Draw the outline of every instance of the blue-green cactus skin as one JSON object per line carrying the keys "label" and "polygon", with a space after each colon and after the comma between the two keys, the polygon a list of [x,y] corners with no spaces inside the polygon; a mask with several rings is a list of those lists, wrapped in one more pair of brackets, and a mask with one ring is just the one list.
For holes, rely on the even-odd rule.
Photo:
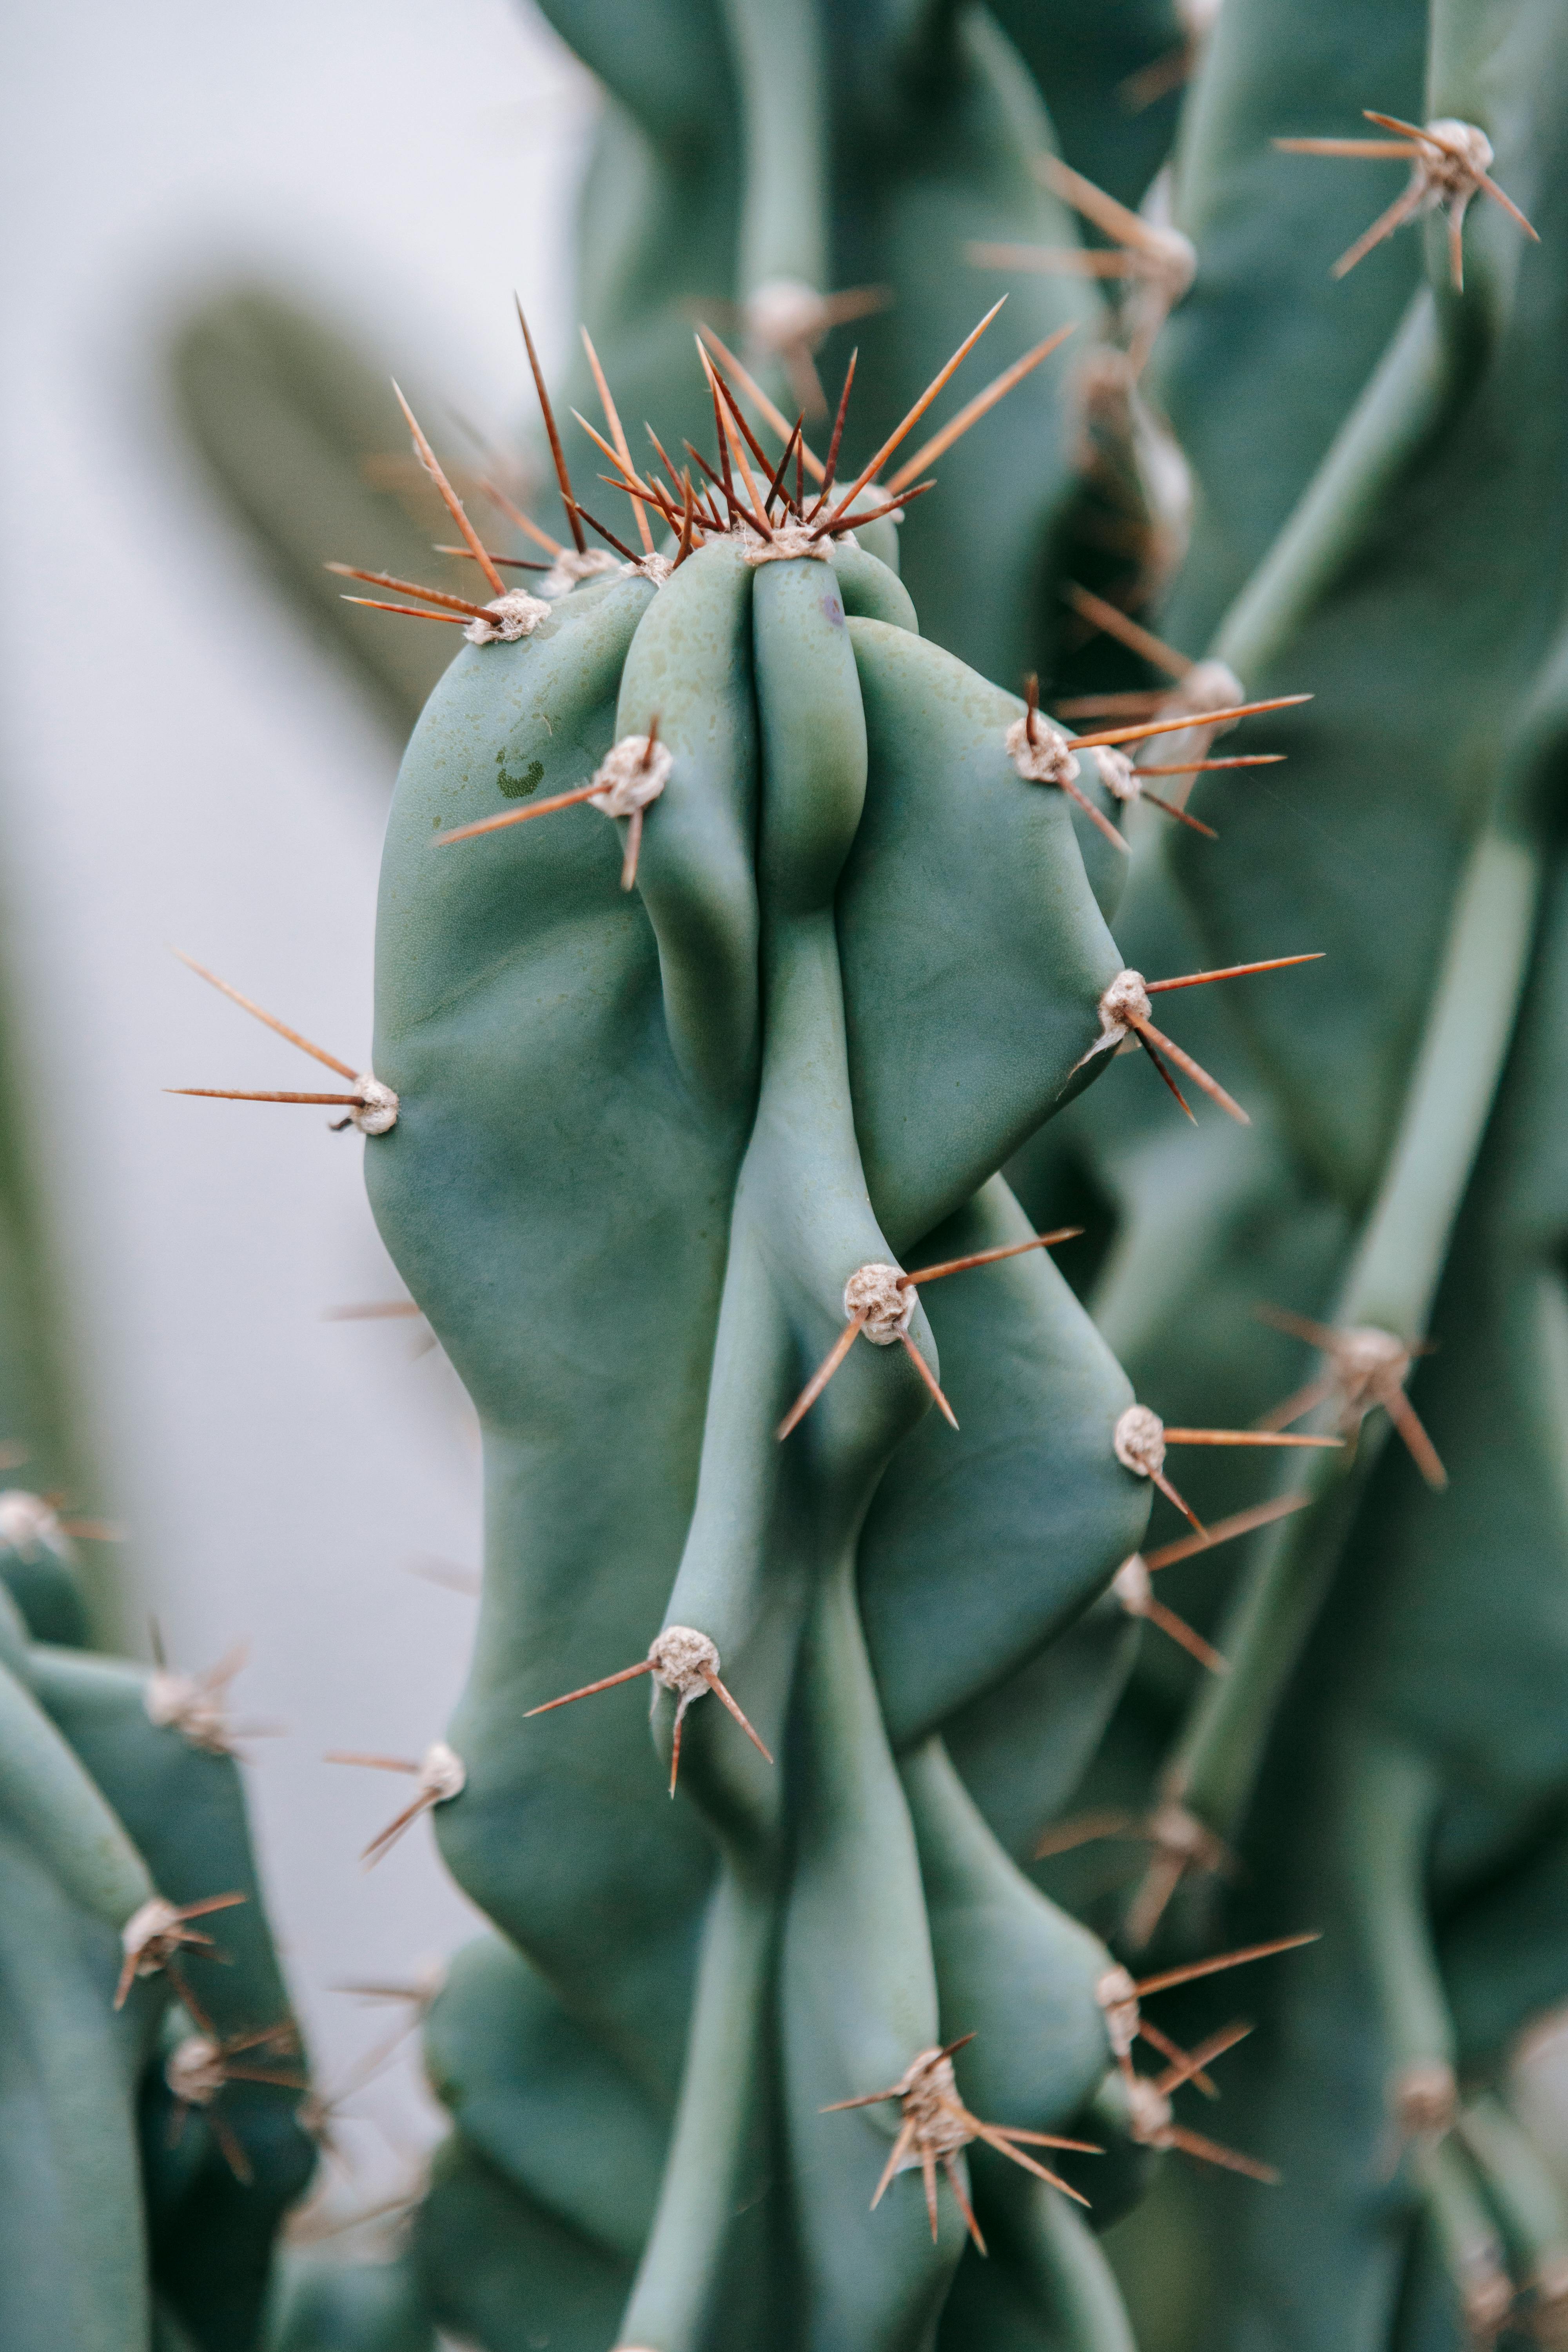
{"label": "blue-green cactus skin", "polygon": [[[863,2210],[898,2123],[886,2108],[819,2116],[820,2106],[882,2086],[949,2029],[950,2000],[994,2016],[975,2082],[1020,2126],[1056,2128],[1091,2094],[1108,2059],[1095,1989],[1107,1958],[1017,1876],[931,1737],[1041,1654],[1139,1539],[1148,1493],[1114,1462],[1108,1435],[1131,1391],[1063,1280],[1035,1254],[936,1286],[915,1306],[912,1341],[960,1391],[960,1436],[929,1415],[927,1391],[902,1352],[858,1346],[787,1445],[773,1428],[840,1327],[845,1276],[872,1259],[929,1263],[1030,1235],[995,1168],[1082,1080],[1099,993],[1118,967],[1066,798],[1023,783],[1002,740],[1020,706],[915,635],[908,596],[871,556],[748,563],[722,542],[696,554],[661,590],[632,577],[578,589],[522,644],[462,654],[421,721],[399,780],[382,876],[375,1068],[400,1095],[399,1124],[366,1155],[373,1205],[402,1271],[476,1399],[487,1436],[488,1566],[473,1675],[451,1727],[468,1785],[436,1816],[445,1857],[505,1936],[466,1955],[431,2019],[432,2071],[458,2127],[419,2239],[437,2311],[500,2345],[526,2341],[447,2242],[500,2200],[526,2234],[561,2232],[561,2326],[584,2343],[636,2258],[622,2339],[696,2347],[768,2307],[767,2279],[795,2274],[811,2341],[914,2347],[935,2326],[964,2237],[951,2202],[933,2246],[918,2198]],[[645,827],[634,895],[616,890],[618,846],[592,810],[448,848],[432,838],[493,809],[497,764],[541,763],[540,793],[566,790],[656,717],[674,766]],[[673,1807],[628,1694],[524,1723],[523,1710],[639,1657],[662,1622],[698,1627],[778,1766],[768,1766],[717,1706],[688,1718]],[[1013,1919],[1005,1958],[963,1959],[968,1913]],[[1038,2058],[1009,2073],[1027,2016]]]}

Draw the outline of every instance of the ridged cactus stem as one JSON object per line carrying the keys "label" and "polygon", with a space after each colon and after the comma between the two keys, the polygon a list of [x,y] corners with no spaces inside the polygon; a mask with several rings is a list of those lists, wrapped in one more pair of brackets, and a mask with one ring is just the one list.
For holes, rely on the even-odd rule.
{"label": "ridged cactus stem", "polygon": [[[1423,1340],[1454,1223],[1474,1163],[1512,1034],[1529,962],[1541,884],[1541,856],[1521,830],[1498,824],[1485,829],[1473,849],[1456,899],[1448,940],[1398,1133],[1332,1319],[1342,1329],[1374,1326],[1412,1346]],[[1264,1744],[1336,1562],[1353,1511],[1389,1429],[1382,1419],[1363,1429],[1353,1456],[1320,1454],[1305,1473],[1314,1506],[1282,1523],[1242,1591],[1219,1642],[1232,1672],[1206,1685],[1167,1774],[1166,1793],[1185,1804],[1222,1840],[1233,1838],[1251,1795]]]}
{"label": "ridged cactus stem", "polygon": [[8,1670],[0,1669],[0,1797],[8,1824],[59,1878],[76,1904],[117,1932],[157,1894],[145,1864],[92,1779],[36,1700]]}
{"label": "ridged cactus stem", "polygon": [[826,133],[827,112],[821,57],[822,24],[813,0],[722,0],[741,102],[743,178],[737,261],[742,302],[764,289],[783,284],[823,293],[827,268]]}
{"label": "ridged cactus stem", "polygon": [[767,2112],[769,1990],[777,1941],[775,1891],[767,1874],[750,1870],[734,1850],[726,1858],[708,1911],[680,2096],[659,2199],[620,2330],[623,2342],[682,2351],[723,2332],[726,2265],[746,2158],[753,2155],[757,2118]]}

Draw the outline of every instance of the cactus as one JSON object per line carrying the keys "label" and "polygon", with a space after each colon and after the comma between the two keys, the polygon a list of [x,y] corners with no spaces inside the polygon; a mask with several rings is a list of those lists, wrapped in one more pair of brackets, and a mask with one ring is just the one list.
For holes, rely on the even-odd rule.
{"label": "cactus", "polygon": [[[374,1076],[259,1015],[354,1083],[353,1093],[248,1098],[342,1102],[367,1135],[371,1202],[395,1262],[472,1395],[485,1433],[488,1574],[469,1689],[373,1858],[426,1807],[453,1873],[501,1933],[460,1956],[429,2017],[427,2063],[456,2124],[417,2221],[417,2266],[440,2322],[488,2346],[618,2340],[675,2346],[769,2333],[786,2306],[819,2343],[929,2341],[963,2261],[990,2259],[1007,2284],[952,2290],[1114,2327],[1115,2294],[1068,2208],[1089,2195],[1064,2166],[1113,2146],[1105,2210],[1128,2197],[1148,2149],[1268,2170],[1178,2122],[1170,2099],[1237,2038],[1185,2053],[1140,2014],[1140,1988],[1026,1881],[944,1748],[1078,1616],[1133,1552],[1154,1487],[1193,1517],[1163,1466],[1168,1444],[1335,1450],[1337,1435],[1162,1428],[1094,1332],[998,1173],[1006,1157],[1135,1043],[1181,1101],[1173,1066],[1245,1123],[1241,1107],[1152,1016],[1160,992],[1311,961],[1310,951],[1153,982],[1126,970],[1105,926],[1127,863],[1111,812],[1131,795],[1121,744],[1187,730],[1184,714],[1076,738],[921,638],[898,574],[858,541],[889,542],[880,471],[973,344],[976,329],[855,479],[835,482],[837,431],[813,495],[798,426],[770,465],[719,367],[706,367],[719,440],[703,494],[612,455],[619,482],[669,526],[669,548],[543,599],[508,589],[410,411],[413,442],[496,594],[485,606],[398,583],[471,640],[426,706],[402,768],[383,863]],[[647,1678],[668,1797],[621,1685]],[[1159,2079],[1132,2066],[1140,2031],[1169,2061]]]}
{"label": "cactus", "polygon": [[[1150,13],[1144,55],[1110,69],[1110,12],[908,10],[891,29],[796,5],[664,5],[643,17],[553,0],[549,13],[612,90],[583,210],[584,438],[543,411],[570,549],[520,592],[415,434],[485,582],[413,590],[384,545],[331,548],[470,641],[427,702],[401,772],[383,869],[374,1076],[339,1062],[386,1243],[475,1400],[486,1434],[487,1575],[469,1689],[413,1797],[493,1931],[458,1956],[426,2025],[426,2065],[453,2121],[400,2266],[301,2287],[285,2340],[395,2344],[438,2321],[482,2346],[1128,2346],[1130,2322],[1093,2234],[1147,2197],[1114,2257],[1143,2349],[1557,2341],[1568,2296],[1568,2211],[1506,2092],[1514,2037],[1563,1993],[1561,1012],[1565,935],[1555,818],[1568,692],[1561,563],[1564,67],[1552,15],[1521,0],[1357,10],[1228,0],[1183,117],[1169,225],[1133,215],[1175,111],[1119,111],[1117,87],[1179,71],[1178,28]],[[1003,248],[1013,282],[995,378],[931,497],[891,438]],[[1161,611],[1173,525],[1148,483],[1165,413],[1194,476],[1192,549]],[[1045,346],[1068,323],[1100,353],[1068,399]],[[1211,757],[1217,726],[1269,709],[1268,752]],[[569,468],[606,472],[634,520],[587,515]],[[1247,1979],[1258,2030],[1244,2040],[1221,1968],[1280,1956]],[[1194,1137],[1172,1114],[1189,1081],[1224,1113]],[[1132,1844],[1133,1895],[1106,1891],[1105,1838]],[[1195,2128],[1193,2092],[1226,2088],[1223,2137]],[[1194,1524],[1143,1540],[1152,1489]],[[816,368],[847,402],[814,416]]]}
{"label": "cactus", "polygon": [[0,1992],[6,2012],[5,2248],[0,2320],[8,2344],[68,2343],[100,2352],[141,2352],[165,2341],[221,2352],[261,2344],[273,2242],[284,2210],[305,2187],[316,2151],[299,2120],[301,2048],[265,1920],[237,1775],[211,1683],[33,1641],[9,1601],[0,1613],[0,1759],[6,1895],[0,1937]]}

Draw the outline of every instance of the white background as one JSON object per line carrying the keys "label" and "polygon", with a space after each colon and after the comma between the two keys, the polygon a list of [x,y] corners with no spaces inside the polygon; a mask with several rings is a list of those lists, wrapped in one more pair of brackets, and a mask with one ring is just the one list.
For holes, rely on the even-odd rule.
{"label": "white background", "polygon": [[[0,899],[29,1067],[28,1115],[66,1266],[69,1340],[102,1479],[89,1506],[128,1522],[133,1539],[115,1560],[131,1646],[154,1609],[175,1662],[198,1666],[247,1635],[239,1712],[288,1724],[288,1736],[258,1743],[248,1781],[273,1916],[327,2089],[387,2021],[329,1988],[348,1979],[398,1977],[463,1939],[473,1919],[437,1864],[424,1824],[368,1877],[355,1857],[408,1784],[320,1761],[333,1744],[416,1755],[441,1730],[464,1674],[473,1602],[405,1572],[420,1553],[478,1565],[478,1462],[466,1407],[439,1355],[414,1360],[410,1325],[324,1323],[325,1306],[398,1294],[362,1194],[360,1139],[328,1135],[318,1111],[176,1100],[169,1084],[330,1085],[173,961],[174,940],[351,1062],[368,1055],[375,871],[396,746],[229,536],[174,424],[159,363],[169,324],[205,287],[255,271],[293,289],[495,430],[521,408],[512,287],[520,288],[551,364],[571,333],[570,218],[595,88],[540,19],[504,0],[283,0],[219,10],[187,0],[58,8],[33,1],[11,19],[7,63],[5,667],[0,793]],[[337,2199],[370,2201],[395,2184],[434,2127],[409,2066],[356,2099],[341,2136],[355,2170]]]}

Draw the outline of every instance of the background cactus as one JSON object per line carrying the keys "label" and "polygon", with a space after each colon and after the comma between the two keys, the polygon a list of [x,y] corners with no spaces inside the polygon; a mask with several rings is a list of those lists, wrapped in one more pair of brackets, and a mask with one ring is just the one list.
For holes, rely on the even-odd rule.
{"label": "background cactus", "polygon": [[[245,2347],[261,2342],[274,2237],[312,2170],[316,2149],[300,2124],[301,2047],[267,1927],[237,1777],[221,1714],[193,1678],[144,1670],[30,1636],[20,1611],[5,1601],[0,1708],[6,1896],[0,1979],[6,2015],[5,2266],[0,2307],[8,2341],[145,2352],[145,2347]],[[58,1622],[59,1600],[35,1576],[22,1587],[43,1623]]]}
{"label": "background cactus", "polygon": [[[1015,265],[993,367],[1078,325],[942,467],[942,488],[857,549],[754,565],[717,530],[661,585],[655,567],[562,580],[514,642],[465,650],[430,698],[405,762],[383,872],[376,1075],[397,1097],[397,1123],[367,1145],[377,1219],[486,1426],[489,1559],[468,1696],[450,1729],[465,1779],[436,1809],[442,1852],[498,1931],[458,1957],[426,2036],[452,2122],[409,2252],[386,2270],[300,2275],[277,2319],[281,2342],[428,2343],[434,2318],[486,2346],[746,2341],[1110,2347],[1130,2326],[1094,2240],[1060,2190],[1026,2177],[972,2121],[1062,2133],[1107,2151],[1045,2152],[1099,2227],[1152,2191],[1114,2253],[1142,2346],[1553,2340],[1564,2296],[1563,2191],[1508,2105],[1513,2036],[1565,1990],[1554,1904],[1562,1877],[1558,784],[1562,768],[1560,42],[1537,7],[1335,8],[1229,0],[1181,127],[1173,202],[1197,278],[1142,375],[1149,273],[1114,319],[1084,267],[1057,278]],[[778,404],[782,447],[806,361],[834,392],[859,340],[845,446],[858,468],[988,299],[994,270],[967,247],[1034,245],[1071,253],[1051,141],[1095,188],[1135,203],[1176,113],[1185,27],[1130,11],[913,11],[895,30],[802,6],[554,8],[616,98],[584,200],[582,301],[627,424],[719,463],[690,339],[710,320]],[[1259,698],[1315,698],[1268,722],[1286,782],[1200,779],[1194,807],[1222,838],[1128,813],[1131,863],[1008,752],[1037,667],[1060,715],[1111,698],[1150,708],[1205,653]],[[1258,2030],[1226,2061],[1224,2140],[1284,2173],[1255,2182],[1162,2159],[1183,2133],[1125,2045],[1136,2002],[1113,1953],[1160,1979],[1226,1948],[1323,1931],[1247,1985]],[[1155,1547],[1153,1595],[1194,1627],[1188,1652],[1139,1629],[1147,1490],[1110,1433],[1134,1395],[1201,1429],[1242,1426],[1326,1371],[1311,1434],[1355,1443],[1290,1460],[1272,1486],[1264,1454],[1207,1454],[1178,1475],[1205,1522],[1271,1499],[1292,1507],[1230,1550]],[[1181,1000],[1184,1045],[1235,1089],[1252,1128],[1189,1134],[1150,1079],[1092,1058],[1101,996],[1124,963],[1149,974],[1327,949],[1310,974]],[[1359,136],[1362,110],[1476,126],[1542,244],[1479,199],[1462,226],[1463,289],[1442,217],[1381,246],[1342,285],[1328,268],[1397,192],[1389,163],[1269,146]],[[1083,1224],[1062,1268],[1036,1252],[977,1267],[921,1293],[910,1329],[961,1430],[899,1346],[857,1345],[784,1445],[770,1432],[841,1325],[857,1266],[925,1265]],[[590,808],[438,848],[432,838],[585,786],[615,743],[659,744],[668,778],[629,853]],[[431,577],[352,484],[335,509],[351,536],[329,545],[268,465],[245,460],[244,501],[275,551],[349,556],[397,577]],[[776,1764],[665,1651],[655,1759],[629,1691],[523,1720],[575,1685],[644,1668],[660,1628],[689,1628]],[[355,614],[381,688],[407,708],[450,646],[435,632]],[[338,415],[300,331],[247,314],[288,417]],[[1173,1984],[1152,2030],[1184,2050],[1226,2045],[1224,1978]],[[863,2210],[902,2125],[958,2185],[990,2250],[939,2174],[936,2231],[913,2179]],[[1096,1827],[1153,1832],[1131,1907],[1108,1887]],[[198,332],[184,383],[219,475],[237,476]],[[1159,406],[1194,470],[1193,549],[1156,606],[1180,535]],[[1096,198],[1083,253],[1157,254]],[[1136,603],[1179,652],[1081,627]],[[1356,1374],[1342,1344],[1314,1358],[1310,1332],[1384,1336]],[[886,289],[836,326],[806,296]],[[563,431],[580,493],[606,460]],[[1210,730],[1165,739],[1166,765],[1203,757]]]}

